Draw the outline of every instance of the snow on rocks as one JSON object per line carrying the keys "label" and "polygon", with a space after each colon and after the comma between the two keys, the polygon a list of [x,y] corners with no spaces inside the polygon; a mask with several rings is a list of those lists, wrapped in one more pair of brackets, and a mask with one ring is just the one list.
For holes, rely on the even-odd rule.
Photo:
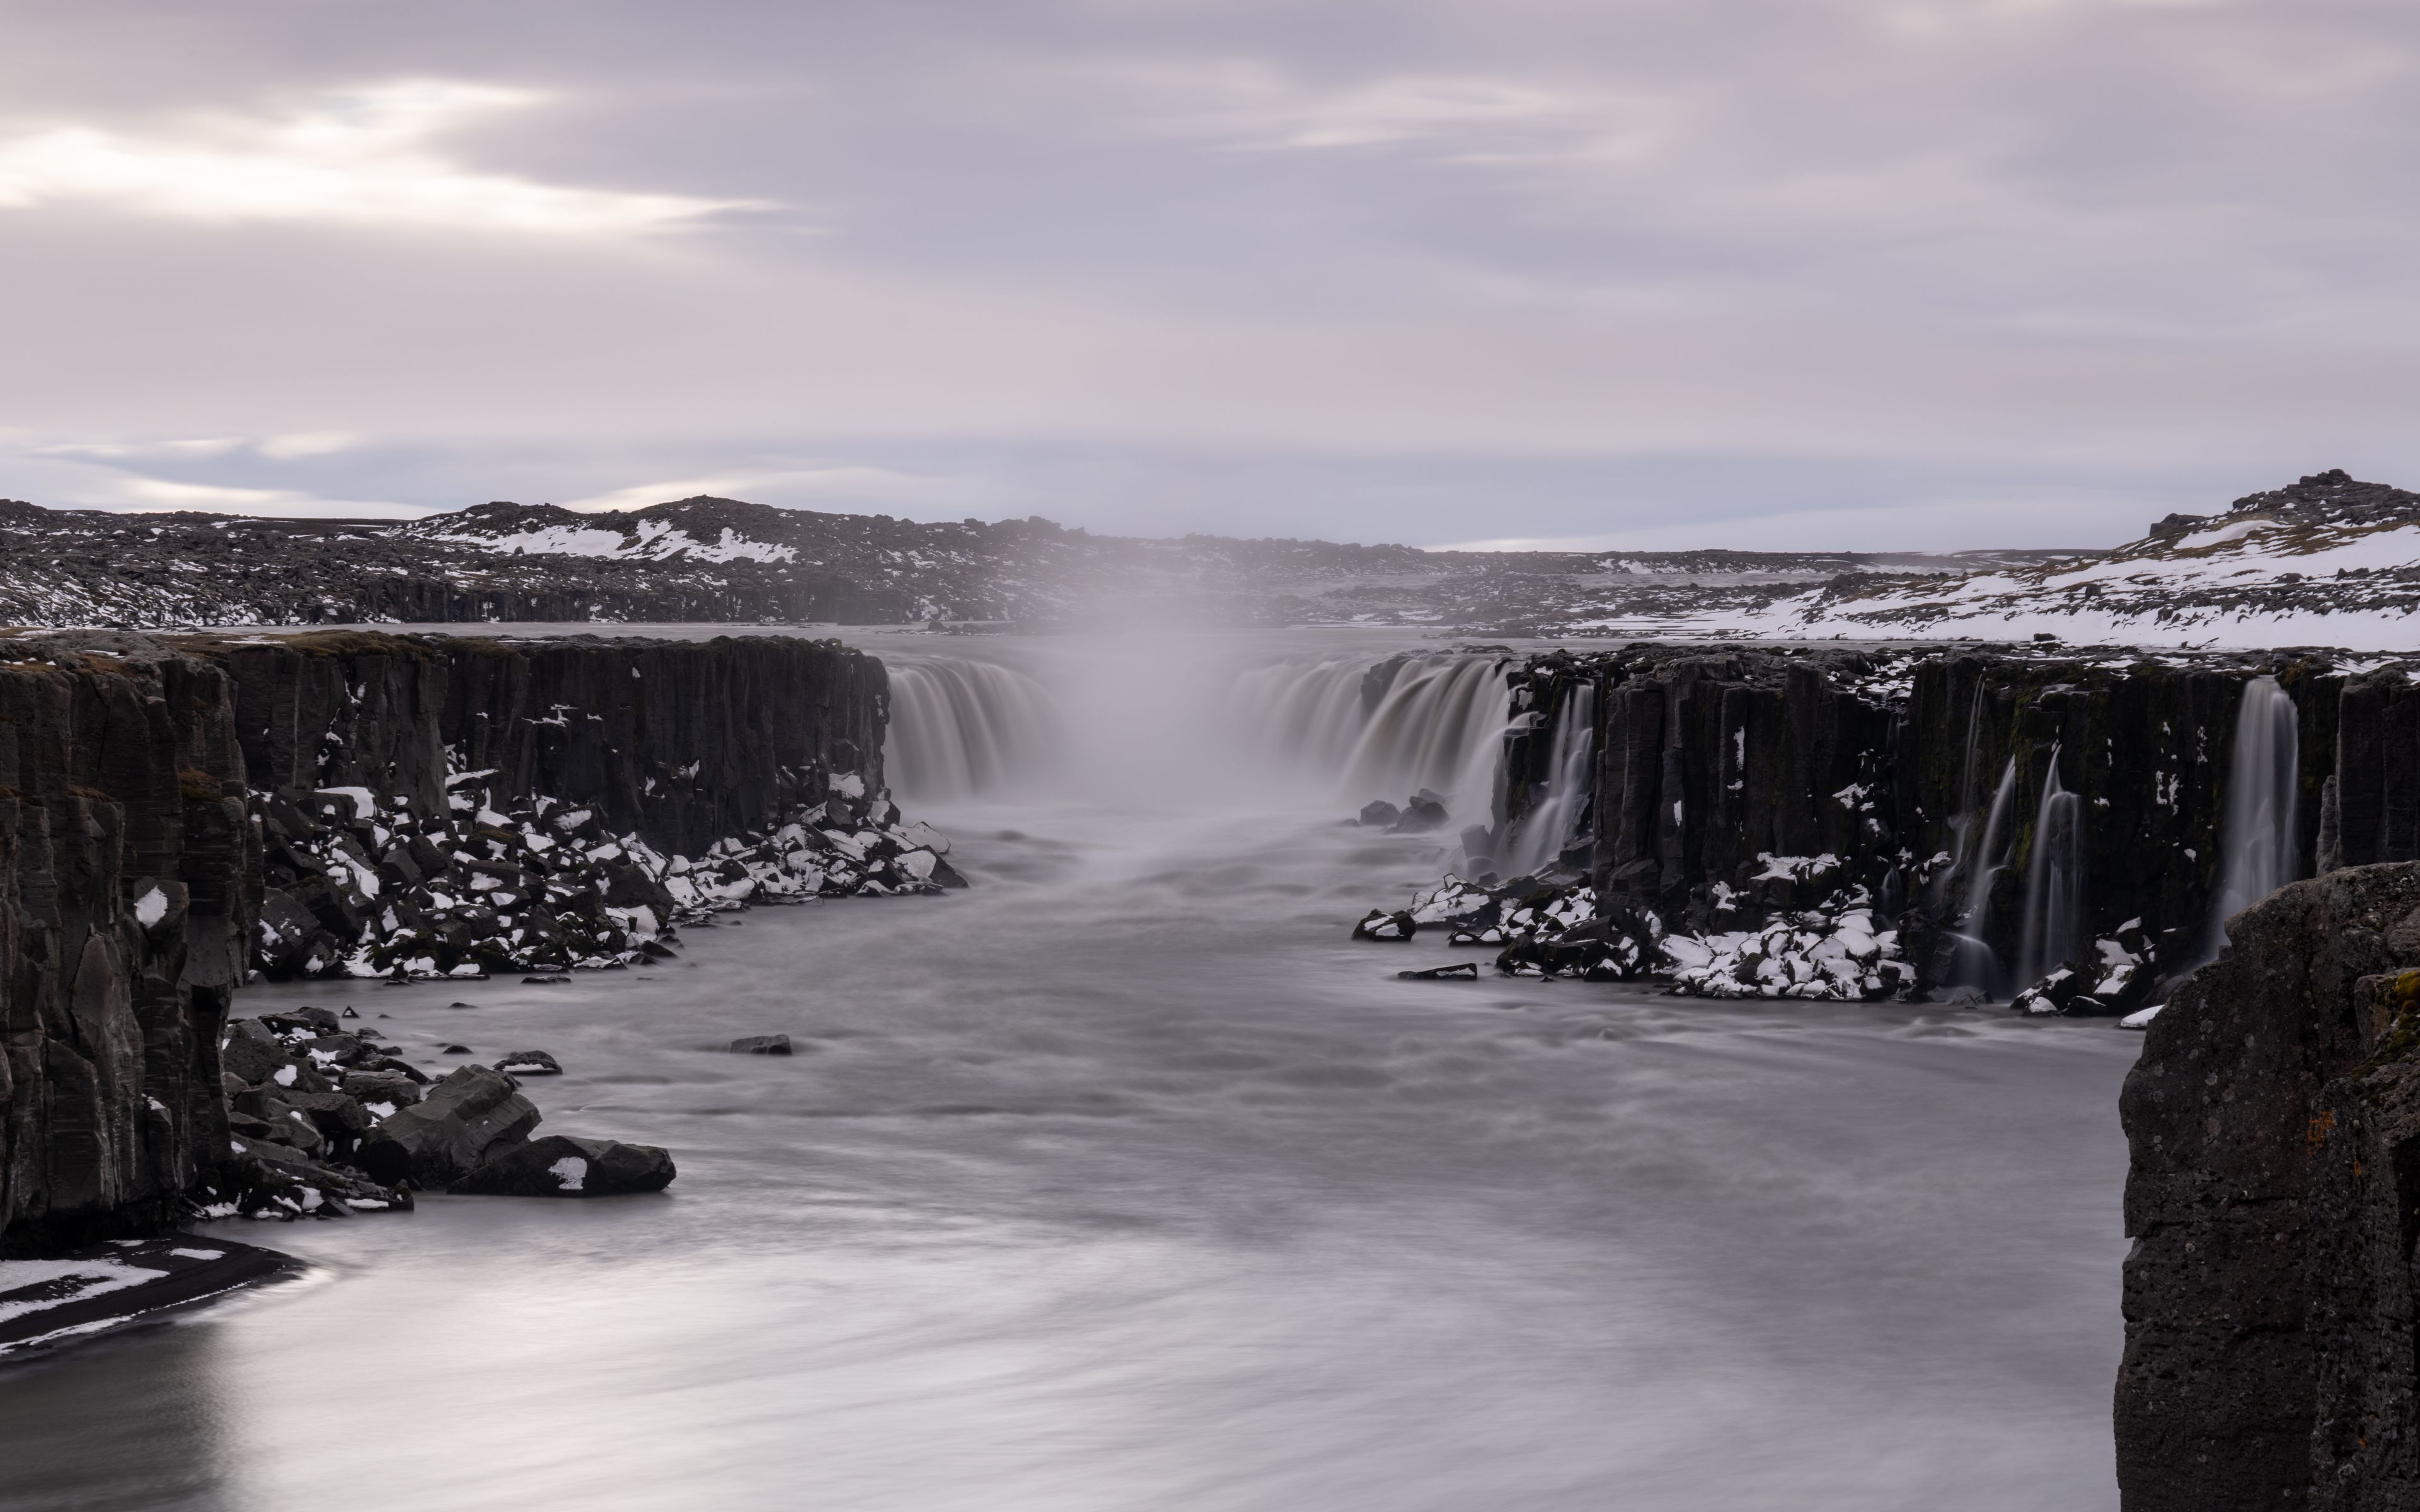
{"label": "snow on rocks", "polygon": [[473,979],[503,972],[557,973],[667,958],[677,925],[749,905],[842,897],[930,893],[965,884],[945,859],[948,842],[925,825],[902,825],[897,808],[853,773],[832,778],[827,801],[795,810],[768,828],[719,839],[697,856],[662,853],[638,833],[608,833],[594,811],[544,796],[522,798],[494,786],[495,772],[453,770],[445,779],[445,811],[432,815],[359,787],[254,794],[267,883],[255,946],[255,967],[271,978],[386,977],[399,980]]}
{"label": "snow on rocks", "polygon": [[1790,913],[1758,928],[1666,938],[1663,950],[1672,964],[1670,977],[1675,995],[1730,998],[1794,998],[1851,1001],[1890,998],[1914,986],[1915,971],[1899,954],[1897,932],[1878,926],[1869,907],[1851,905],[1836,912],[1823,909]]}
{"label": "snow on rocks", "polygon": [[[230,1023],[222,1042],[229,1141],[228,1156],[194,1195],[193,1217],[281,1220],[342,1217],[361,1211],[411,1209],[414,1189],[506,1195],[599,1196],[659,1190],[675,1177],[673,1159],[661,1149],[606,1140],[531,1135],[543,1116],[520,1090],[520,1076],[561,1074],[560,1065],[543,1051],[512,1051],[492,1068],[467,1064],[434,1081],[368,1032],[344,1032],[338,1013],[306,1006]],[[572,1158],[583,1163],[581,1181],[541,1180],[553,1166]]]}
{"label": "snow on rocks", "polygon": [[2057,967],[2014,996],[2010,1008],[2032,1014],[2096,1015],[2133,1015],[2147,1000],[2157,980],[2155,945],[2144,932],[2140,919],[2130,919],[2110,936],[2094,940],[2087,955]]}
{"label": "snow on rocks", "polygon": [[[1452,945],[1497,948],[1497,970],[1506,975],[1539,978],[1568,977],[1598,981],[1662,980],[1675,995],[1865,1000],[1901,996],[1914,989],[1915,969],[1901,955],[1898,932],[1878,921],[1871,900],[1862,887],[1839,890],[1820,907],[1786,912],[1730,930],[1673,933],[1656,913],[1604,900],[1587,884],[1528,877],[1490,889],[1449,872],[1436,886],[1416,894],[1410,909],[1391,916],[1374,910],[1356,930],[1356,938],[1409,938],[1373,933],[1381,927],[1445,926]],[[1838,858],[1759,856],[1760,875],[1804,884],[1838,870]],[[1715,918],[1737,917],[1736,895],[1727,888]]]}

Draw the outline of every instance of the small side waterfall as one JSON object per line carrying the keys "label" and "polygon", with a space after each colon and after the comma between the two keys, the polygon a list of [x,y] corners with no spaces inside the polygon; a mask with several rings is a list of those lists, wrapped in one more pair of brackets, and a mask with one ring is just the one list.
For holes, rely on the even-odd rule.
{"label": "small side waterfall", "polygon": [[2026,902],[2018,963],[2018,981],[2031,984],[2074,957],[2084,943],[2086,857],[2084,841],[2085,804],[2081,795],[2065,790],[2059,776],[2059,747],[2054,744],[2037,816],[2027,868]]}
{"label": "small side waterfall", "polygon": [[1240,674],[1230,691],[1237,724],[1260,731],[1264,746],[1282,761],[1329,777],[1344,795],[1356,801],[1382,797],[1396,801],[1424,786],[1449,796],[1457,823],[1485,820],[1510,702],[1503,657],[1432,654],[1399,656],[1375,665],[1352,659],[1282,663]]}
{"label": "small side waterfall", "polygon": [[1591,794],[1596,745],[1594,724],[1594,684],[1583,681],[1572,686],[1563,700],[1551,749],[1546,791],[1517,823],[1498,869],[1510,875],[1531,872],[1556,860],[1572,842]]}
{"label": "small side waterfall", "polygon": [[2294,702],[2273,676],[2253,678],[2244,687],[2234,732],[2231,765],[2221,835],[2221,882],[2206,949],[2213,958],[2224,942],[2226,918],[2296,878],[2299,764],[2299,720]]}
{"label": "small side waterfall", "polygon": [[[1954,944],[1955,961],[1948,979],[1953,984],[1976,987],[1988,994],[2003,989],[2002,973],[1997,957],[1986,942],[1994,884],[2008,862],[2012,841],[2009,831],[2017,777],[2016,762],[2012,756],[2007,763],[1993,796],[1986,823],[1972,850],[1953,869],[1948,881],[1957,902],[1955,922],[1944,930]],[[1962,851],[1966,834],[1961,831]]]}
{"label": "small side waterfall", "polygon": [[990,663],[958,659],[930,659],[891,667],[891,722],[885,748],[885,768],[893,790],[903,797],[927,801],[982,795],[1043,774],[1058,752],[1062,723],[1055,704],[1041,685],[1020,672]]}

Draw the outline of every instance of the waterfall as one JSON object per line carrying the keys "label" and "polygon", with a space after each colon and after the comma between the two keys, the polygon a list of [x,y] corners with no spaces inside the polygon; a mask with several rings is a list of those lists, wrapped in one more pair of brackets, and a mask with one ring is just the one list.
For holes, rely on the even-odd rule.
{"label": "waterfall", "polygon": [[2031,984],[2074,957],[2085,941],[2084,887],[2086,865],[2084,840],[2085,805],[2081,795],[2065,790],[2059,777],[2059,747],[2054,744],[2037,816],[2027,871],[2026,901],[2018,963],[2018,981]]}
{"label": "waterfall", "polygon": [[1238,727],[1257,732],[1264,748],[1286,764],[1316,772],[1355,801],[1382,797],[1397,801],[1423,787],[1447,795],[1458,822],[1485,822],[1510,705],[1505,657],[1422,653],[1378,663],[1346,659],[1281,663],[1242,673],[1231,687],[1231,713]]}
{"label": "waterfall", "polygon": [[1932,902],[1935,914],[1941,914],[1959,897],[1958,885],[1975,862],[1975,846],[1980,836],[1974,826],[1978,799],[1977,783],[1979,773],[1981,725],[1986,688],[1978,678],[1971,702],[1959,786],[1956,795],[1957,811],[1947,821],[1954,836],[1951,865],[1931,883]]}
{"label": "waterfall", "polygon": [[1594,684],[1580,680],[1566,691],[1556,728],[1545,791],[1518,821],[1508,841],[1509,854],[1499,858],[1499,870],[1512,875],[1532,872],[1557,860],[1575,839],[1579,821],[1592,795],[1595,753]]}
{"label": "waterfall", "polygon": [[[1987,942],[1992,895],[1997,876],[2007,864],[2009,842],[2008,833],[2017,779],[2016,762],[2011,756],[2005,766],[1978,841],[1950,875],[1954,885],[1961,870],[1972,869],[1962,893],[1957,894],[1958,907],[1954,924],[1945,926],[1944,933],[1952,940],[1956,958],[1949,979],[1953,984],[1977,987],[1989,994],[2002,987],[1998,960]],[[1964,830],[1961,832],[1961,848],[1964,851]]]}
{"label": "waterfall", "polygon": [[927,801],[981,795],[1043,775],[1058,753],[1061,720],[1054,703],[1038,682],[1008,668],[978,661],[932,658],[890,668],[891,720],[883,756],[892,790],[904,797]]}
{"label": "waterfall", "polygon": [[2222,833],[2221,886],[2206,950],[2213,958],[2223,942],[2226,918],[2296,878],[2299,756],[2298,715],[2293,701],[2273,677],[2260,676],[2246,683],[2237,717]]}

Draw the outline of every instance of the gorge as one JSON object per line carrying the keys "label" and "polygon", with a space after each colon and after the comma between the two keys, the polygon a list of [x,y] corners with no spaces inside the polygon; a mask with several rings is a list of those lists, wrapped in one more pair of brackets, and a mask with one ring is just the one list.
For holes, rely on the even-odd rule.
{"label": "gorge", "polygon": [[[1738,1269],[1680,1280],[1715,1237],[1655,1172],[1676,1159],[1758,1194],[1733,1221],[1784,1251],[1838,1252],[1823,1208],[1777,1195],[1820,1174],[1746,1138],[1745,1103],[1774,1076],[1850,1161],[1870,1242],[1946,1263],[1933,1280],[1837,1252],[1895,1288],[1823,1293],[1858,1406],[1937,1435],[1892,1501],[1837,1447],[1866,1439],[1837,1413],[1793,1411],[1773,1454],[1718,1471],[1620,1381],[1573,1397],[1665,1426],[1621,1446],[1619,1484],[1671,1504],[1748,1504],[1812,1468],[1811,1505],[1972,1504],[1978,1447],[2085,1458],[2073,1504],[2105,1501],[2105,1419],[2079,1408],[2117,1371],[2117,1165],[2096,1131],[2135,1046],[2106,1016],[2202,1000],[2252,947],[2216,928],[2246,888],[2415,856],[2405,666],[2336,653],[2150,655],[2052,646],[1395,649],[1380,639],[983,640],[864,632],[856,649],[770,634],[626,641],[345,633],[325,636],[21,637],[13,677],[21,985],[11,980],[8,1243],[22,1253],[158,1227],[225,1143],[207,1046],[240,994],[253,1013],[346,1001],[416,1057],[463,1039],[483,1061],[542,1041],[565,1063],[545,1100],[679,1155],[674,1207],[606,1210],[639,1246],[631,1278],[579,1268],[608,1296],[768,1220],[813,1255],[908,1255],[909,1286],[959,1287],[983,1271],[951,1232],[1047,1234],[1125,1288],[1173,1256],[1317,1315],[1337,1299],[1274,1284],[1234,1231],[1264,1182],[1313,1246],[1355,1242],[1315,1215],[1337,1181],[1318,1141],[1418,1211],[1506,1182],[1561,1216],[1542,1226],[1488,1206],[1569,1316],[1611,1266],[1702,1324],[1730,1288],[1833,1287]],[[2127,1380],[2172,1379],[2156,1341],[2187,1338],[2233,1280],[2163,1284],[2218,1199],[2153,1180],[2163,1147],[2137,1145]],[[344,1268],[369,1252],[418,1298],[499,1234],[551,1251],[540,1232],[431,1195],[410,1220],[273,1230],[282,1248]],[[2398,1388],[2379,1354],[2403,1303],[2379,1289],[2313,1298],[2308,1401],[2270,1446]],[[2125,1504],[2158,1507],[2172,1458],[2231,1428],[2222,1408],[2120,1399]],[[1942,1179],[1986,1162],[2023,1201],[1961,1221],[2002,1259],[1941,1252],[1940,1190],[1899,1194],[1894,1161],[1948,1141]],[[2372,1081],[2282,1092],[2256,1137],[2301,1137],[2315,1095],[2393,1168],[2397,1105]],[[2379,1246],[2366,1177],[2316,1164],[2293,1244]],[[1512,1137],[1493,1093],[1422,1134],[1400,1121],[1510,1055],[1498,1072],[1556,1121]],[[1418,1226],[1384,1284],[1447,1296],[1473,1211]],[[1885,1340],[1912,1327],[1993,1398],[1904,1399]],[[713,914],[715,904],[942,886],[946,867],[975,883],[939,902]],[[835,1494],[908,1473],[885,1446],[924,1430],[912,1412],[832,1460]],[[738,1291],[846,1355],[740,1247],[710,1263]],[[1193,1485],[1138,1421],[1112,1433],[1123,1487]],[[1209,1153],[1229,1218],[1169,1205],[1160,1160]],[[1342,941],[1376,883],[1410,903],[1409,949]],[[1490,1309],[1435,1343],[1536,1409],[1485,1342],[1512,1315]],[[267,1318],[351,1304],[315,1291],[231,1310],[216,1324],[278,1349]],[[272,1505],[322,1483],[250,1463],[210,1483]],[[1190,1307],[1242,1305],[1215,1280],[1194,1303],[1132,1301],[1147,1331],[1212,1327]],[[2197,1053],[2175,1006],[2152,1017],[2140,1080]],[[413,875],[386,871],[439,833],[503,849]],[[1424,793],[1450,817],[1340,825],[1369,800]],[[1324,1484],[1251,1454],[1241,1504]],[[44,1367],[101,1383],[132,1366],[143,1339]],[[782,1031],[799,1059],[728,1071],[730,1040]],[[805,1211],[846,1237],[767,1218],[812,1163]],[[1613,1462],[1531,1449],[1533,1463],[1602,1485]],[[1442,958],[1486,968],[1470,982],[1396,982]],[[91,1450],[107,1427],[66,1428],[20,1393],[10,1406]],[[1557,1256],[1561,1223],[1600,1236],[1599,1259]],[[682,1314],[753,1370],[718,1311]],[[1989,1064],[1980,1103],[1923,1111]],[[1077,1169],[1121,1218],[1109,1223],[1059,1181]],[[1603,1183],[1646,1228],[1590,1218]],[[2039,1337],[1981,1344],[1978,1308]],[[564,1393],[597,1361],[549,1349]],[[997,1445],[988,1461],[1029,1487],[1040,1470]],[[1507,1482],[1477,1467],[1443,1482],[1474,1496]],[[1130,1257],[1113,1237],[1127,1221],[1156,1237]],[[1445,1438],[1505,1450],[1509,1425]],[[970,1161],[998,1200],[948,1174]],[[132,1454],[128,1474],[186,1474]],[[2015,1404],[2045,1436],[2007,1435]],[[1270,1369],[1308,1363],[1270,1337]],[[258,926],[290,904],[295,937]]]}

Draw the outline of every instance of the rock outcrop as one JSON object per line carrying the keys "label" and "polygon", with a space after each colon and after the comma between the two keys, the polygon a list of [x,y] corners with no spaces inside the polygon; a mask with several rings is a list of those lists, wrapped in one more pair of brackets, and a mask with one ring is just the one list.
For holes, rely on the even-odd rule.
{"label": "rock outcrop", "polygon": [[[1503,969],[1559,975],[1557,939],[1615,941],[1640,964],[1619,975],[1659,975],[1683,992],[1715,995],[1880,996],[1913,992],[2009,1000],[2033,1011],[2128,1014],[2214,951],[2240,712],[2254,679],[2272,679],[2292,705],[2292,748],[2269,767],[2292,780],[2288,830],[2278,842],[2289,876],[2356,863],[2420,858],[2420,779],[2408,755],[2420,736],[2420,685],[2408,662],[2355,671],[2322,654],[2154,656],[2120,650],[1972,646],[1947,651],[1637,645],[1598,654],[1549,653],[1511,671],[1515,724],[1506,739],[1493,824],[1466,829],[1456,888],[1415,902],[1416,921],[1461,925],[1457,942],[1504,948]],[[1508,931],[1512,906],[1544,887],[1587,894],[1579,913]],[[1594,951],[1589,970],[1618,971]]]}
{"label": "rock outcrop", "polygon": [[2420,865],[2405,862],[2345,870],[2284,888],[2228,921],[2232,953],[2189,977],[2151,1026],[2120,1104],[2132,1157],[2127,1189],[2126,1350],[2115,1403],[2118,1473],[2127,1512],[2202,1512],[2288,1506],[2374,1512],[2420,1504],[2420,1335],[2414,1334],[2414,1240],[2420,1240]]}
{"label": "rock outcrop", "polygon": [[885,677],[874,659],[830,643],[766,637],[699,642],[449,640],[341,633],[284,639],[85,633],[9,637],[0,698],[0,1255],[45,1252],[161,1228],[197,1193],[232,1211],[392,1205],[397,1179],[426,1185],[471,1177],[500,1140],[442,1159],[400,1135],[461,1112],[417,1097],[418,1075],[333,1019],[287,1015],[228,1027],[233,991],[255,971],[461,976],[493,966],[604,964],[668,954],[673,922],[758,899],[930,889],[953,883],[938,835],[902,828],[880,786]]}
{"label": "rock outcrop", "polygon": [[196,658],[101,656],[70,668],[28,659],[0,664],[0,1255],[63,1248],[164,1225],[188,1189],[220,1164],[230,1147],[217,1045],[234,988],[242,980],[258,871],[229,685],[224,670]]}

